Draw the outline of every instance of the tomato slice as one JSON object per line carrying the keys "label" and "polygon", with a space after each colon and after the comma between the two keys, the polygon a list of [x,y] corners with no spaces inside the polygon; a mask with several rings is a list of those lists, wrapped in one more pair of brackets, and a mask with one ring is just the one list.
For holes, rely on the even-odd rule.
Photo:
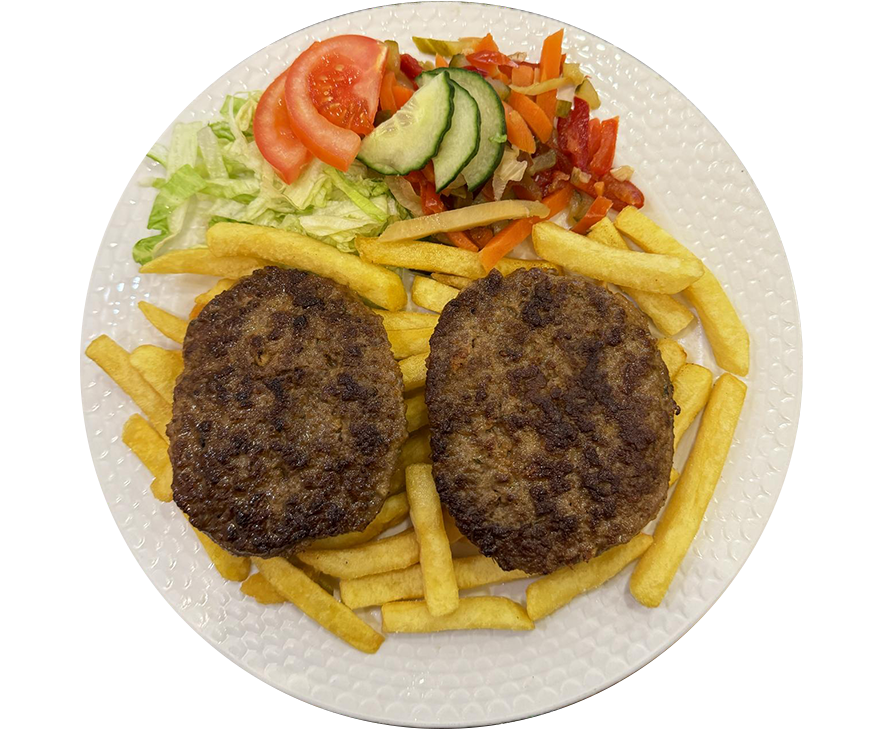
{"label": "tomato slice", "polygon": [[285,97],[290,124],[295,134],[314,155],[323,161],[343,171],[347,170],[359,151],[361,134],[368,134],[372,129],[379,101],[379,94],[388,47],[378,41],[363,36],[345,35],[331,38],[314,44],[300,55],[288,69],[285,87]]}
{"label": "tomato slice", "polygon": [[289,123],[284,96],[284,92],[287,70],[271,83],[261,97],[254,114],[253,126],[255,142],[261,154],[272,166],[287,184],[291,184],[299,175],[302,169],[312,158],[312,154],[294,134]]}

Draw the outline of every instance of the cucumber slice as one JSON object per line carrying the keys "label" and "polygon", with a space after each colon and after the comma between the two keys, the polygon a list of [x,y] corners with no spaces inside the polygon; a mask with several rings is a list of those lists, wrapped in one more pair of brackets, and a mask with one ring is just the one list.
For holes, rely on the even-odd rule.
{"label": "cucumber slice", "polygon": [[436,154],[451,123],[453,114],[453,85],[446,75],[440,75],[418,89],[408,101],[389,119],[381,124],[363,139],[358,157],[367,166],[381,173],[402,175],[421,168]]}
{"label": "cucumber slice", "polygon": [[506,138],[506,126],[503,106],[500,98],[492,86],[477,73],[462,69],[450,67],[423,72],[417,79],[417,84],[422,77],[434,77],[440,74],[448,74],[451,79],[463,87],[473,98],[479,107],[481,119],[480,145],[476,155],[462,171],[469,190],[474,190],[488,180],[500,162]]}
{"label": "cucumber slice", "polygon": [[449,185],[475,156],[479,148],[481,120],[479,108],[472,96],[459,84],[452,82],[454,91],[453,97],[454,109],[451,125],[443,139],[438,152],[433,159],[436,191],[440,191]]}

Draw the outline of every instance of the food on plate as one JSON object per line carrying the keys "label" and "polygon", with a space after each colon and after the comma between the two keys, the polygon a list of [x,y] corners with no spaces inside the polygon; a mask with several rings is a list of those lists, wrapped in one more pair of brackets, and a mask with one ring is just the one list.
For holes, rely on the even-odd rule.
{"label": "food on plate", "polygon": [[279,594],[325,628],[357,649],[366,653],[375,653],[384,641],[384,637],[356,615],[353,611],[338,601],[302,571],[283,558],[276,557],[268,559],[256,558],[254,561],[259,571]]}
{"label": "food on plate", "polygon": [[569,566],[565,566],[531,583],[526,590],[526,610],[533,622],[543,618],[567,604],[576,596],[597,587],[616,575],[625,567],[643,554],[651,544],[652,540],[650,535],[639,533],[628,542],[617,546],[588,561]]}
{"label": "food on plate", "polygon": [[411,434],[404,445],[392,476],[392,492],[396,494],[401,491],[405,491],[405,471],[408,466],[417,463],[430,462],[430,445],[429,430],[423,427],[417,431]]}
{"label": "food on plate", "polygon": [[167,452],[168,444],[152,426],[140,414],[133,414],[125,423],[122,433],[122,440],[135,454],[151,473],[154,478],[151,484],[151,490],[155,498],[164,502],[172,501],[170,463]]}
{"label": "food on plate", "polygon": [[269,556],[306,546],[310,541],[365,529],[377,514],[390,489],[390,477],[406,434],[401,382],[381,321],[343,287],[307,272],[269,267],[256,272],[211,300],[189,327],[183,349],[184,369],[174,390],[174,417],[169,427],[174,499],[196,527],[235,554]]}
{"label": "food on plate", "polygon": [[129,559],[122,571],[122,584],[131,591],[147,610],[153,618],[153,622],[150,628],[153,638],[161,644],[171,644],[171,623],[174,618],[144,578],[134,564]]}
{"label": "food on plate", "polygon": [[[309,548],[317,550],[342,549],[365,543],[373,539],[386,530],[399,524],[408,516],[409,510],[408,502],[405,494],[396,493],[388,497],[377,515],[364,530],[316,540],[310,543]],[[401,451],[401,459],[405,452]],[[410,443],[411,439],[406,442]]]}
{"label": "food on plate", "polygon": [[749,336],[735,309],[717,279],[699,259],[667,232],[635,208],[629,207],[622,210],[615,221],[615,226],[644,250],[654,253],[674,256],[699,263],[704,268],[704,274],[684,290],[683,295],[696,309],[719,366],[737,375],[744,376],[749,372]]}
{"label": "food on plate", "polygon": [[171,419],[171,407],[131,364],[130,355],[111,338],[105,335],[100,335],[91,342],[86,349],[85,354],[107,373],[144,413],[157,433],[164,439],[166,426]]}
{"label": "food on plate", "polygon": [[388,331],[388,336],[395,359],[401,359],[428,351],[430,337],[433,332],[433,327],[426,327],[426,328],[399,330],[392,330]]}
{"label": "food on plate", "polygon": [[683,472],[653,535],[653,542],[637,564],[630,582],[631,594],[646,607],[658,607],[665,595],[699,528],[725,464],[746,395],[746,385],[729,373],[723,373],[715,383],[704,413],[696,439]]}
{"label": "food on plate", "polygon": [[414,464],[406,468],[406,489],[410,507],[410,512],[419,548],[419,562],[421,566],[427,612],[432,616],[443,616],[453,612],[459,606],[459,589],[454,572],[449,537],[445,528],[440,500],[432,476],[432,464]]}
{"label": "food on plate", "polygon": [[458,295],[459,290],[453,287],[426,277],[416,276],[413,280],[411,290],[411,296],[414,304],[428,310],[441,312],[447,303]]}
{"label": "food on plate", "polygon": [[209,228],[207,242],[210,251],[219,256],[242,254],[258,254],[273,263],[308,271],[333,280],[350,288],[374,304],[389,310],[401,309],[406,303],[407,295],[402,282],[397,274],[356,257],[345,254],[333,247],[299,234],[272,228],[232,223],[219,223]]}
{"label": "food on plate", "polygon": [[408,431],[412,433],[428,425],[428,415],[423,393],[417,393],[409,397],[405,400],[407,427]]}
{"label": "food on plate", "polygon": [[674,396],[680,411],[674,417],[674,435],[673,448],[677,449],[681,438],[699,414],[708,400],[712,387],[713,377],[711,371],[699,365],[690,363],[684,365],[673,379]]}
{"label": "food on plate", "polygon": [[254,141],[262,156],[288,185],[293,183],[299,176],[304,166],[310,162],[312,155],[307,148],[293,132],[286,107],[285,90],[288,72],[286,70],[270,84],[260,98],[254,113],[253,122]]}
{"label": "food on plate", "polygon": [[461,289],[470,284],[474,280],[469,278],[449,274],[431,273],[431,278],[439,282],[456,288]]}
{"label": "food on plate", "polygon": [[662,358],[667,367],[670,379],[673,379],[687,361],[687,354],[683,347],[676,341],[666,338],[661,338],[656,342]]}
{"label": "food on plate", "polygon": [[660,657],[660,662],[655,669],[651,686],[639,702],[639,707],[680,707],[693,683],[716,629],[727,599],[726,592],[706,615],[699,622]]}
{"label": "food on plate", "polygon": [[232,554],[217,544],[207,535],[193,527],[195,533],[203,548],[222,577],[231,581],[240,582],[246,579],[250,572],[251,564],[249,558]]}
{"label": "food on plate", "polygon": [[390,633],[424,633],[440,631],[486,629],[509,630],[534,630],[534,624],[522,606],[507,598],[496,596],[463,597],[454,611],[441,615],[431,614],[427,601],[406,601],[387,603],[382,606],[382,629]]}
{"label": "food on plate", "polygon": [[142,301],[137,304],[140,310],[151,324],[164,335],[178,344],[182,343],[185,335],[188,322],[146,301]]}
{"label": "food on plate", "polygon": [[674,404],[670,380],[644,316],[623,297],[578,278],[553,275],[534,268],[504,277],[495,272],[467,287],[445,307],[432,339],[425,396],[430,417],[434,476],[441,499],[466,537],[505,569],[541,573],[589,559],[632,538],[657,514],[666,496],[672,458]]}
{"label": "food on plate", "polygon": [[189,319],[194,319],[211,299],[218,294],[234,286],[237,279],[221,279],[208,290],[196,296],[194,300],[194,306],[189,315]]}
{"label": "food on plate", "polygon": [[382,318],[384,326],[388,332],[415,329],[433,329],[439,318],[438,314],[403,311],[396,311],[392,312],[380,310],[372,310]]}
{"label": "food on plate", "polygon": [[427,374],[427,364],[428,352],[418,354],[408,357],[397,362],[403,379],[405,393],[419,388],[424,387]]}
{"label": "food on plate", "polygon": [[643,291],[670,294],[681,291],[703,275],[703,265],[698,261],[660,254],[649,254],[628,250],[624,251],[606,247],[578,234],[568,231],[553,223],[540,223],[535,225],[532,232],[535,249],[539,256],[578,274]]}
{"label": "food on plate", "polygon": [[[341,601],[353,609],[386,604],[390,602],[424,598],[424,584],[420,565],[415,565],[405,569],[348,580],[341,580],[339,585]],[[480,555],[466,557],[453,559],[453,568],[458,588],[462,590],[502,583],[528,578],[528,574],[520,570],[503,571],[493,559]]]}
{"label": "food on plate", "polygon": [[240,588],[241,592],[262,604],[272,604],[283,603],[286,599],[281,594],[277,592],[260,572],[252,574],[245,580],[241,584]]}
{"label": "food on plate", "polygon": [[419,562],[419,545],[412,528],[392,536],[344,549],[318,550],[307,549],[296,554],[297,559],[323,573],[336,577],[349,579],[406,568]]}
{"label": "food on plate", "polygon": [[267,261],[244,255],[219,255],[204,247],[198,247],[168,252],[144,264],[140,269],[141,274],[193,274],[209,276],[217,276],[232,279],[242,278],[267,265]]}
{"label": "food on plate", "polygon": [[150,385],[167,401],[171,404],[173,397],[173,388],[176,381],[183,369],[183,361],[180,351],[174,350],[168,350],[152,345],[141,345],[132,352],[130,358],[132,364]]}

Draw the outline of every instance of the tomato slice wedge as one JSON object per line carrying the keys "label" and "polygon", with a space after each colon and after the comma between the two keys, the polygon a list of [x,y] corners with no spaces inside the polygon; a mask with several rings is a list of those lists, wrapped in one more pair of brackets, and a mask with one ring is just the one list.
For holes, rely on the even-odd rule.
{"label": "tomato slice wedge", "polygon": [[289,123],[284,95],[287,70],[271,83],[261,97],[254,114],[253,126],[255,142],[260,152],[286,183],[291,184],[299,175],[302,169],[312,158],[312,154],[295,135]]}
{"label": "tomato slice wedge", "polygon": [[290,124],[295,134],[316,157],[340,170],[346,171],[360,150],[360,135],[371,132],[379,101],[379,94],[388,48],[378,41],[362,36],[344,35],[317,42],[301,54],[288,69],[285,87],[285,97]]}

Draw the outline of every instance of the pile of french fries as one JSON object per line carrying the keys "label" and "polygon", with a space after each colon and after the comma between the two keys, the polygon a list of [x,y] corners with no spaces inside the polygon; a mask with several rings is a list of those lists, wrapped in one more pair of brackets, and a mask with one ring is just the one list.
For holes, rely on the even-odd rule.
{"label": "pile of french fries", "polygon": [[[407,239],[443,232],[441,215],[394,224],[378,239],[359,239],[357,257],[293,232],[221,222],[208,229],[206,248],[170,252],[141,267],[142,274],[201,274],[220,278],[212,288],[197,297],[187,319],[143,301],[138,307],[150,323],[173,342],[182,343],[189,322],[213,298],[259,267],[274,264],[307,270],[342,283],[365,299],[382,319],[404,380],[408,437],[392,478],[391,495],[366,530],[319,540],[291,558],[253,559],[232,555],[196,529],[196,536],[223,579],[240,582],[242,593],[265,605],[289,602],[355,648],[370,653],[377,651],[385,637],[356,611],[380,606],[383,631],[390,634],[472,629],[527,630],[577,596],[598,587],[637,560],[630,582],[631,593],[643,606],[659,607],[700,525],[722,471],[745,398],[746,385],[734,375],[746,376],[749,364],[749,336],[717,280],[696,256],[635,208],[625,208],[613,222],[605,217],[583,237],[546,221],[533,226],[533,241],[539,260],[502,259],[497,267],[504,276],[519,268],[536,266],[583,275],[620,289],[648,316],[662,336],[657,345],[669,372],[680,411],[674,418],[674,448],[702,412],[701,425],[681,475],[673,469],[669,485],[678,484],[652,535],[641,534],[591,560],[533,580],[525,589],[525,605],[494,595],[460,595],[462,591],[531,578],[521,571],[503,571],[493,559],[477,554],[442,508],[432,477],[427,410],[423,394],[431,334],[445,305],[467,284],[485,275],[478,254],[439,244]],[[165,429],[171,417],[174,385],[183,368],[182,352],[146,344],[128,352],[104,334],[92,341],[85,352],[129,395],[142,412],[128,418],[121,437],[152,474],[151,493],[162,502],[172,501],[172,475]],[[696,318],[679,294],[695,309],[720,367],[728,371],[715,380],[710,370],[692,362],[676,339]],[[401,277],[387,266],[417,270],[410,292],[412,302],[428,312],[403,311],[409,299]],[[487,220],[513,214],[497,206],[490,211],[476,211]],[[515,216],[534,215],[529,205],[519,204]],[[630,248],[624,235],[642,250]]]}

